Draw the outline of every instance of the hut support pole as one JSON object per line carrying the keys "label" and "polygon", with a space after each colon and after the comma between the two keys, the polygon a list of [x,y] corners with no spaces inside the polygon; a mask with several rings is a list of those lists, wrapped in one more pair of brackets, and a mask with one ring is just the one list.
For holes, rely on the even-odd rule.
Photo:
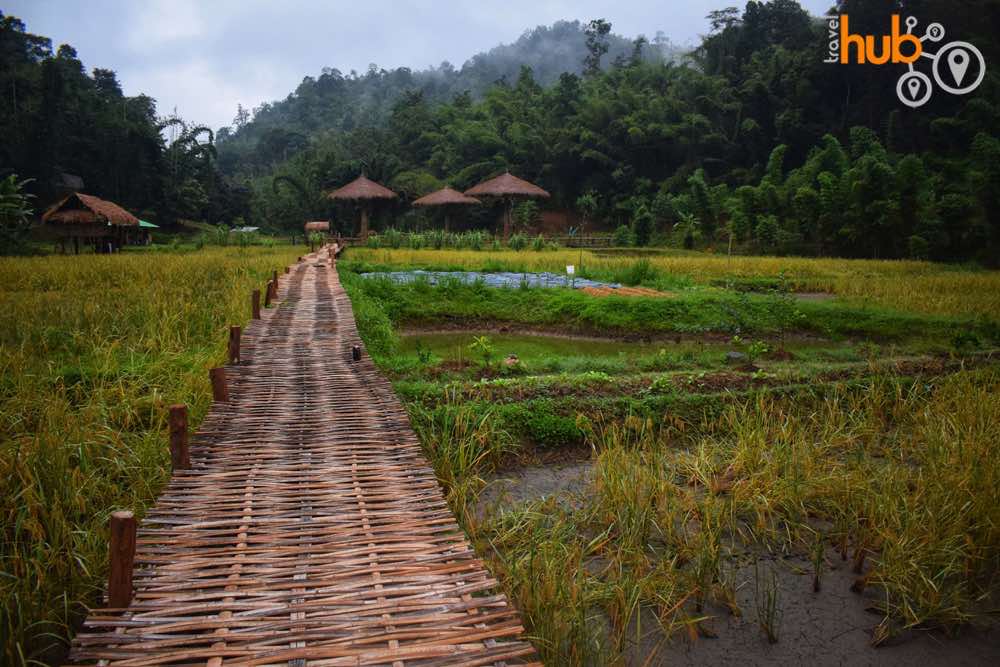
{"label": "hut support pole", "polygon": [[505,198],[505,213],[503,231],[503,239],[505,243],[509,240],[511,234],[512,224],[512,211],[513,203],[511,198]]}
{"label": "hut support pole", "polygon": [[108,588],[109,606],[115,608],[123,608],[128,606],[132,598],[133,592],[133,572],[136,544],[136,531],[137,525],[133,513],[129,511],[119,511],[112,513],[110,521],[110,535],[109,554],[110,566]]}
{"label": "hut support pole", "polygon": [[367,205],[363,205],[361,208],[361,223],[360,236],[363,241],[367,240],[369,233],[369,213]]}

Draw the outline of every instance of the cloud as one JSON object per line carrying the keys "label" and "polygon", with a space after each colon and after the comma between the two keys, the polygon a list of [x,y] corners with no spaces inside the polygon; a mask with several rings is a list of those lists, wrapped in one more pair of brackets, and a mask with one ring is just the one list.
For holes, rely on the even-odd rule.
{"label": "cloud", "polygon": [[201,4],[191,0],[152,0],[131,5],[130,15],[126,20],[128,24],[125,31],[129,48],[138,54],[150,54],[184,41],[190,40],[204,36],[206,32],[206,23]]}
{"label": "cloud", "polygon": [[[169,113],[175,107],[184,118],[216,127],[230,123],[238,103],[250,107],[286,97],[305,76],[315,76],[325,67],[363,72],[372,62],[386,68],[404,66],[419,70],[447,60],[458,67],[478,52],[516,40],[525,30],[563,19],[584,21],[602,16],[612,22],[616,33],[631,37],[644,34],[651,39],[660,29],[676,43],[692,42],[709,28],[704,16],[712,9],[735,3],[721,0],[690,0],[670,3],[663,0],[635,0],[610,4],[601,0],[509,0],[504,3],[403,0],[358,2],[337,0],[93,0],[81,4],[50,0],[8,0],[9,13],[25,19],[29,30],[75,46],[88,67],[114,68],[127,94],[143,92],[157,99],[161,113]],[[831,0],[802,0],[802,4],[817,15],[827,8]]]}
{"label": "cloud", "polygon": [[131,95],[143,91],[157,98],[159,115],[170,115],[176,110],[179,116],[192,122],[209,124],[212,129],[229,124],[235,115],[237,104],[251,108],[263,102],[286,96],[294,73],[267,61],[251,59],[230,70],[226,70],[206,60],[192,59],[187,61],[166,63],[141,69],[140,85],[133,89],[130,85],[125,91]]}

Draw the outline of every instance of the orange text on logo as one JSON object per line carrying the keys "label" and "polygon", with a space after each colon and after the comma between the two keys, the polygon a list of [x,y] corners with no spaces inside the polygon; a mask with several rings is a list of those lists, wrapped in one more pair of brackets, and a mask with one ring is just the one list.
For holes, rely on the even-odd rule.
{"label": "orange text on logo", "polygon": [[[864,36],[850,33],[848,15],[840,15],[839,20],[833,19],[829,21],[831,36],[831,56],[839,50],[839,63],[848,64],[852,62],[851,55],[853,51],[856,55],[854,62],[861,64],[884,64],[890,62],[897,64],[911,64],[919,58],[923,51],[923,45],[917,37],[911,34],[902,34],[900,28],[900,15],[893,15],[891,19],[891,34],[881,36],[881,49],[877,48],[875,35]],[[912,52],[904,54],[902,46],[906,43],[913,45],[906,50]],[[835,39],[837,26],[839,30],[839,40]],[[826,62],[834,62],[832,57]]]}

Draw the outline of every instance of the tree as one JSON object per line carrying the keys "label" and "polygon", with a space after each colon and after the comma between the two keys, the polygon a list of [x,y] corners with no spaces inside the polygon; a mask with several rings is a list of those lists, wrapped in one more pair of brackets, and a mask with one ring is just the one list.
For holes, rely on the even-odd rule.
{"label": "tree", "polygon": [[588,191],[577,198],[576,203],[576,209],[580,212],[582,219],[582,226],[584,229],[595,216],[599,207],[599,200],[597,194],[593,191]]}
{"label": "tree", "polygon": [[635,241],[635,245],[640,247],[648,245],[653,232],[654,219],[652,214],[644,204],[640,204],[636,209],[633,216],[632,227],[632,231]]}
{"label": "tree", "polygon": [[587,55],[584,60],[583,73],[587,76],[593,76],[600,72],[602,58],[609,50],[608,38],[611,28],[611,23],[603,19],[595,19],[590,21],[584,31],[586,38]]}
{"label": "tree", "polygon": [[11,174],[0,180],[0,254],[11,254],[20,250],[24,238],[31,226],[31,216],[33,212],[30,203],[33,196],[25,192],[25,187],[29,181],[19,180],[16,175]]}

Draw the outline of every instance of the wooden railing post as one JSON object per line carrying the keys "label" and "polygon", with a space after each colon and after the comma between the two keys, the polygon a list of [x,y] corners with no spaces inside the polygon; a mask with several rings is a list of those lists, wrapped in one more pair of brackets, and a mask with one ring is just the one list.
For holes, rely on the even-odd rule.
{"label": "wooden railing post", "polygon": [[260,292],[259,288],[252,291],[252,319],[261,319]]}
{"label": "wooden railing post", "polygon": [[270,307],[273,295],[273,282],[269,280],[266,286],[264,300],[264,308]]}
{"label": "wooden railing post", "polygon": [[229,402],[226,369],[221,367],[211,369],[209,373],[211,381],[213,394],[213,400],[217,402]]}
{"label": "wooden railing post", "polygon": [[169,420],[170,448],[171,462],[173,470],[182,470],[190,468],[188,425],[188,413],[187,406],[183,404],[169,405]]}
{"label": "wooden railing post", "polygon": [[228,353],[229,363],[234,365],[240,362],[241,328],[241,326],[236,325],[232,325],[229,330]]}
{"label": "wooden railing post", "polygon": [[123,608],[128,606],[132,598],[133,592],[133,569],[135,557],[136,541],[136,521],[132,512],[128,511],[118,511],[111,514],[110,525],[109,559],[110,563],[108,586],[109,606],[113,608]]}
{"label": "wooden railing post", "polygon": [[355,361],[359,361],[361,358],[361,350],[360,346],[352,346],[352,359]]}
{"label": "wooden railing post", "polygon": [[277,292],[279,285],[278,273],[277,270],[273,270],[272,275],[273,286],[274,292],[274,296],[277,297]]}

